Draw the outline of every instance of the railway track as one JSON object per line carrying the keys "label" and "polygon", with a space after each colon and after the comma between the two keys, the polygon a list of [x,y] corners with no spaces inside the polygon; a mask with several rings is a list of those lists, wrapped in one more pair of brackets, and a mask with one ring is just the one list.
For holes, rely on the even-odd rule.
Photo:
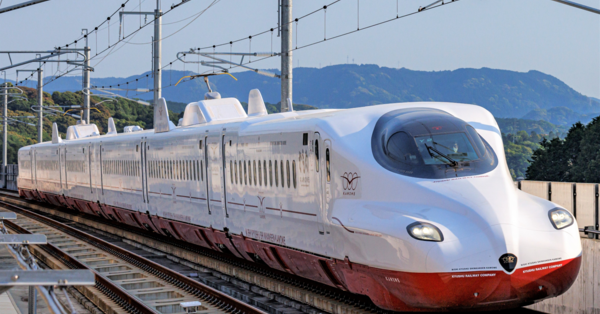
{"label": "railway track", "polygon": [[181,241],[154,234],[143,230],[139,230],[97,217],[55,206],[21,199],[14,192],[2,191],[0,195],[0,206],[18,206],[19,210],[32,212],[51,220],[62,219],[72,227],[99,237],[114,238],[120,242],[125,242],[135,249],[162,255],[167,259],[196,270],[192,275],[196,279],[218,290],[223,291],[234,297],[245,301],[269,313],[303,313],[316,314],[324,312],[338,314],[360,314],[373,313],[386,314],[395,313],[377,308],[367,297],[356,295],[275,270],[209,250]]}
{"label": "railway track", "polygon": [[16,233],[38,233],[47,235],[48,244],[31,248],[34,254],[47,265],[53,268],[66,269],[90,269],[96,274],[96,286],[91,288],[78,286],[78,290],[104,312],[109,314],[132,313],[148,314],[185,313],[181,303],[199,301],[198,313],[266,314],[265,312],[190,278],[179,272],[154,262],[136,253],[134,249],[120,247],[90,234],[21,206],[2,201],[0,207],[18,214],[17,220],[4,222],[8,229]]}

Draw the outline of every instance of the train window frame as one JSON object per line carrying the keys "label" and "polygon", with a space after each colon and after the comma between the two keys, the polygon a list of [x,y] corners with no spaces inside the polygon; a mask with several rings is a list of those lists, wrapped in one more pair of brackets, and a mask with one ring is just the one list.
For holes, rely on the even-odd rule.
{"label": "train window frame", "polygon": [[247,176],[247,166],[245,161],[243,162],[244,170],[243,168],[244,176],[244,185],[246,186],[248,185]]}
{"label": "train window frame", "polygon": [[275,187],[278,188],[279,179],[278,168],[278,162],[276,159],[274,162],[274,166],[275,182]]}
{"label": "train window frame", "polygon": [[327,182],[330,182],[331,180],[330,162],[330,149],[328,148],[326,148],[326,166]]}
{"label": "train window frame", "polygon": [[203,182],[205,178],[204,177],[204,169],[203,160],[200,160],[200,167],[201,177],[201,181]]}

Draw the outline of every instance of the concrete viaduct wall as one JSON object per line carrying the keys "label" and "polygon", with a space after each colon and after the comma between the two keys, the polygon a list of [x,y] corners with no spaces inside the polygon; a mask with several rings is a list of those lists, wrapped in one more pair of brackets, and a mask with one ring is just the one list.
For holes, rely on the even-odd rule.
{"label": "concrete viaduct wall", "polygon": [[[591,239],[581,232],[583,253],[582,266],[578,277],[572,287],[563,295],[533,305],[528,308],[539,311],[558,314],[567,313],[581,313],[600,314],[600,241],[596,239]],[[591,226],[598,230],[598,184],[531,181],[521,181],[515,183],[522,191],[553,201],[571,212],[575,216],[580,228]]]}

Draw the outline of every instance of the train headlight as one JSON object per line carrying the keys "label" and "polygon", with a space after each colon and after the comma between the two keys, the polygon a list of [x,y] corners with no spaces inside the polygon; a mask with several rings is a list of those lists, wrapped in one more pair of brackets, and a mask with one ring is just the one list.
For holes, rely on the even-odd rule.
{"label": "train headlight", "polygon": [[441,231],[435,226],[431,224],[427,223],[420,222],[411,223],[407,228],[408,233],[414,238],[419,240],[439,242],[443,241],[443,235]]}
{"label": "train headlight", "polygon": [[551,222],[556,229],[562,229],[567,227],[573,224],[574,223],[574,219],[572,215],[566,210],[561,208],[555,208],[551,210],[550,210],[548,214]]}

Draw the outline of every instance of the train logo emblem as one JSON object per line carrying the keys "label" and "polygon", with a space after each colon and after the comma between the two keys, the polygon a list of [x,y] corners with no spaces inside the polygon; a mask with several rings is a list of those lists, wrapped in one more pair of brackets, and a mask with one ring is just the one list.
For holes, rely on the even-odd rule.
{"label": "train logo emblem", "polygon": [[503,258],[503,262],[506,263],[513,263],[515,258],[514,256],[507,256]]}
{"label": "train logo emblem", "polygon": [[358,185],[358,183],[360,176],[355,172],[346,172],[340,177],[344,180],[342,180],[343,191],[344,189],[343,195],[348,196],[354,196],[355,194],[354,190],[355,191]]}
{"label": "train logo emblem", "polygon": [[299,151],[299,161],[298,159],[299,164],[299,168],[303,173],[307,173],[309,170],[309,161],[308,152],[304,150],[303,149],[300,153]]}
{"label": "train logo emblem", "polygon": [[513,272],[517,265],[517,257],[513,254],[508,253],[503,255],[499,258],[499,261],[502,267],[509,273]]}

